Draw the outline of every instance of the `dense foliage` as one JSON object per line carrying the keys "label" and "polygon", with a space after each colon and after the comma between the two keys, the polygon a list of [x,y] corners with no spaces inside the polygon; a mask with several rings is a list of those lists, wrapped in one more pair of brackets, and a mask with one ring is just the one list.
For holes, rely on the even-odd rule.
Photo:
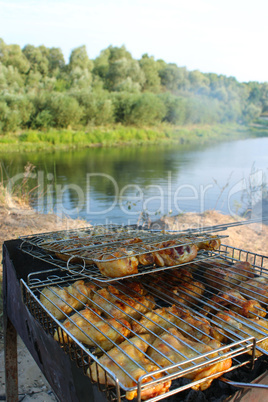
{"label": "dense foliage", "polygon": [[85,45],[71,51],[68,65],[66,65],[61,49],[27,45],[22,49],[16,44],[8,45],[0,38],[0,132],[14,132],[19,129],[29,129],[67,128],[79,129],[115,123],[125,125],[148,126],[165,122],[176,125],[207,123],[227,123],[231,122],[246,123],[268,112],[268,83],[251,82],[247,83],[239,83],[235,78],[211,73],[205,74],[197,70],[189,71],[184,67],[179,67],[175,64],[169,64],[161,60],[156,60],[146,54],[139,60],[135,60],[125,47],[108,47],[94,60],[89,59]]}

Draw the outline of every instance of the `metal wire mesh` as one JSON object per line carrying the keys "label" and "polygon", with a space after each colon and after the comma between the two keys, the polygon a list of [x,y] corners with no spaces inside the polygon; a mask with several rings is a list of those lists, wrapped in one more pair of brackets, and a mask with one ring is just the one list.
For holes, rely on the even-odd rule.
{"label": "metal wire mesh", "polygon": [[[79,273],[71,273],[67,271],[52,269],[46,272],[38,272],[30,274],[26,283],[22,281],[22,289],[25,303],[32,314],[41,324],[45,331],[58,340],[62,348],[94,382],[96,381],[109,400],[119,400],[134,391],[139,401],[146,390],[165,382],[191,375],[206,366],[218,363],[231,357],[232,365],[225,372],[249,363],[253,364],[254,360],[262,353],[268,354],[268,327],[264,324],[268,321],[261,311],[267,312],[265,306],[265,294],[251,286],[250,299],[261,304],[261,309],[249,313],[253,315],[247,318],[242,311],[232,311],[242,307],[233,299],[227,306],[220,304],[225,300],[224,295],[234,289],[249,300],[249,290],[245,288],[246,283],[262,276],[268,282],[267,257],[224,245],[220,248],[225,252],[219,254],[213,253],[216,259],[195,260],[181,269],[171,269],[160,272],[154,272],[142,277],[142,283],[137,277],[114,281],[111,285],[94,280],[90,295],[81,300],[81,291],[74,295],[69,287],[85,277]],[[153,371],[146,370],[137,378],[132,378],[133,386],[127,386],[118,376],[118,371],[114,370],[102,363],[101,356],[109,357],[115,367],[121,364],[109,355],[109,350],[116,349],[122,356],[127,355],[127,359],[138,365],[133,355],[129,355],[109,334],[110,329],[121,336],[121,346],[123,341],[145,356],[154,367]],[[186,343],[193,353],[190,357],[181,350],[179,362],[170,357],[164,368],[147,351],[154,349],[153,345],[156,339],[166,343],[161,337],[163,333],[173,335],[171,328],[179,331],[184,336],[179,342]],[[70,307],[70,312],[64,312],[62,318],[57,319],[51,311],[51,305],[57,306],[58,289],[66,291],[72,298],[60,300]],[[206,377],[173,387],[162,396],[150,397],[151,402],[206,382],[213,374]],[[215,334],[223,340],[221,347],[204,352],[196,348],[196,344],[205,345],[214,339]],[[86,321],[83,310],[89,310],[105,326],[101,327],[94,321],[89,321],[83,330],[74,316]],[[236,283],[237,267],[241,256],[245,257],[244,261],[254,261],[250,274],[252,278],[248,276],[248,270],[244,267],[239,270],[241,280]],[[130,333],[123,335],[111,319],[121,322],[123,317],[127,321],[122,324],[125,329],[129,329],[128,323],[131,323]],[[102,339],[109,340],[112,349],[106,350],[102,342],[98,342],[93,334],[93,328],[100,334]],[[40,301],[41,295],[48,287],[57,299],[46,297],[50,305]],[[145,352],[131,340],[136,335],[148,345]],[[227,322],[221,315],[224,311],[228,317],[235,317],[235,322]],[[228,274],[219,281],[219,272],[218,268]],[[74,299],[81,304],[76,310],[73,305]],[[150,334],[149,339],[144,339],[143,334]],[[126,369],[125,376],[131,376]],[[212,303],[215,296],[219,299]],[[144,370],[142,364],[139,369]],[[255,264],[260,261],[260,265]]]}
{"label": "metal wire mesh", "polygon": [[[168,269],[184,262],[184,260],[179,257],[183,254],[191,254],[193,247],[201,248],[201,244],[205,249],[210,242],[215,242],[215,244],[220,244],[221,239],[228,236],[216,235],[212,235],[205,233],[182,233],[156,232],[148,230],[138,230],[131,227],[124,228],[118,227],[106,227],[97,228],[91,229],[87,229],[68,232],[66,231],[22,237],[21,250],[24,252],[62,269],[65,269],[73,273],[80,273],[92,279],[96,279],[100,281],[113,281],[114,279],[104,271],[100,272],[98,263],[124,261],[124,258],[131,262],[136,257],[147,255],[154,256],[156,252],[172,249],[177,256],[170,264],[155,263],[155,257],[151,262],[141,263],[139,258],[139,269],[131,271],[128,275],[124,273],[124,277],[136,276],[162,270]],[[202,250],[199,250],[197,258],[201,260],[214,257],[212,253],[206,253]]]}

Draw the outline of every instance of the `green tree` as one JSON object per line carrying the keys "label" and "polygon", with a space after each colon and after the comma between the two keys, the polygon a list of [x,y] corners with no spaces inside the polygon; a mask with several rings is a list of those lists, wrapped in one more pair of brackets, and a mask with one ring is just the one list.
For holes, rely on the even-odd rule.
{"label": "green tree", "polygon": [[138,94],[134,94],[125,92],[118,92],[113,94],[113,99],[112,97],[114,107],[114,111],[115,121],[124,124],[130,124],[131,122],[131,117],[132,111],[137,100],[139,96]]}
{"label": "green tree", "polygon": [[168,92],[165,93],[160,95],[160,98],[163,102],[165,106],[166,112],[164,117],[164,121],[166,121],[170,123],[175,125],[178,124],[184,124],[186,119],[186,102],[184,98],[176,96]]}
{"label": "green tree", "polygon": [[54,123],[53,120],[53,116],[52,116],[50,111],[48,110],[43,110],[36,114],[34,121],[33,119],[33,122],[32,127],[35,128],[43,129],[43,128],[47,129],[51,127],[53,127]]}
{"label": "green tree", "polygon": [[15,68],[11,65],[10,65],[6,68],[5,72],[5,76],[6,88],[4,89],[8,89],[8,91],[14,92],[16,93],[21,91],[22,90],[23,92],[24,82],[24,77],[18,72],[17,68]]}
{"label": "green tree", "polygon": [[243,111],[243,121],[247,123],[248,123],[253,120],[260,116],[262,109],[261,105],[258,106],[253,103],[247,103]]}
{"label": "green tree", "polygon": [[81,88],[90,87],[92,80],[92,76],[93,62],[89,59],[85,45],[77,48],[73,50],[70,56],[70,61],[68,66],[70,83],[71,86]]}
{"label": "green tree", "polygon": [[47,56],[49,64],[48,67],[49,74],[52,76],[58,76],[65,66],[65,62],[63,54],[61,50],[62,49],[52,47],[52,48],[49,49],[48,56]]}
{"label": "green tree", "polygon": [[109,124],[114,122],[114,105],[112,101],[109,97],[109,93],[103,90],[94,91],[81,90],[71,93],[76,99],[83,110],[83,114],[81,120],[82,124],[85,126],[89,124],[94,125],[102,125]]}
{"label": "green tree", "polygon": [[83,45],[79,47],[72,50],[69,61],[69,69],[72,70],[76,69],[77,67],[81,69],[82,70],[92,71],[94,65],[92,61],[89,59],[85,45]]}
{"label": "green tree", "polygon": [[13,132],[20,128],[21,123],[21,119],[19,111],[16,109],[9,107],[8,103],[4,98],[0,99],[0,130],[3,132]]}
{"label": "green tree", "polygon": [[133,59],[131,55],[124,46],[120,47],[114,47],[110,46],[106,50],[101,52],[100,56],[95,60],[93,72],[101,78],[104,83],[104,87],[110,91],[121,91],[136,92],[140,90],[145,80],[145,76],[140,67],[138,61]]}
{"label": "green tree", "polygon": [[262,110],[262,113],[267,114],[268,112],[268,82],[261,84],[261,94],[260,98]]}
{"label": "green tree", "polygon": [[154,57],[149,57],[148,54],[144,54],[139,62],[142,71],[143,71],[145,78],[142,88],[143,91],[149,91],[155,93],[159,93],[161,89],[161,80],[159,74],[160,65],[154,60]]}
{"label": "green tree", "polygon": [[9,113],[9,109],[6,102],[5,101],[0,99],[0,132],[3,131],[5,131],[5,126],[7,118]]}
{"label": "green tree", "polygon": [[22,52],[22,51],[19,45],[13,44],[15,45],[6,45],[2,39],[0,37],[0,61],[5,67],[11,66],[15,69],[21,74],[23,74],[27,73],[30,67],[30,63]]}
{"label": "green tree", "polygon": [[44,46],[35,47],[32,45],[26,45],[23,49],[23,53],[26,57],[30,64],[30,70],[34,72],[35,73],[39,73],[43,76],[45,76],[48,74],[49,64],[48,58],[49,50]]}
{"label": "green tree", "polygon": [[31,70],[27,76],[26,83],[28,93],[29,92],[35,91],[35,92],[43,87],[42,79],[42,75],[40,72],[33,70]]}
{"label": "green tree", "polygon": [[219,101],[214,99],[203,96],[192,96],[187,99],[186,106],[186,123],[195,124],[209,124],[217,122],[220,122],[222,116]]}
{"label": "green tree", "polygon": [[[2,97],[2,102],[3,100],[6,104],[8,108],[8,114],[12,113],[12,117],[13,116],[11,120],[13,121],[20,122],[19,123],[22,129],[23,128],[28,127],[31,119],[32,114],[34,110],[34,107],[31,101],[28,97],[24,95],[7,94]],[[8,115],[6,117],[10,118],[8,116]],[[15,118],[14,116],[16,116],[16,120]]]}
{"label": "green tree", "polygon": [[48,109],[53,119],[55,126],[61,128],[66,128],[69,126],[75,127],[78,124],[83,114],[83,111],[76,99],[72,97],[67,95],[58,94],[55,96],[52,95],[48,103]]}
{"label": "green tree", "polygon": [[106,49],[101,51],[100,55],[94,60],[93,74],[100,77],[101,79],[105,81],[109,70],[109,66],[110,48],[108,48]]}
{"label": "green tree", "polygon": [[189,84],[187,77],[187,72],[185,68],[179,68],[176,64],[172,63],[168,64],[164,63],[160,63],[161,65],[161,69],[160,67],[159,73],[161,80],[161,85],[165,87],[166,89],[175,93],[180,89],[188,88]]}
{"label": "green tree", "polygon": [[162,121],[166,113],[165,105],[164,104],[159,97],[151,93],[144,93],[139,95],[134,104],[131,112],[130,119],[130,124],[143,125],[154,125]]}
{"label": "green tree", "polygon": [[198,70],[192,70],[194,71],[190,71],[188,75],[188,79],[190,83],[190,86],[193,91],[197,91],[204,88],[209,88],[209,86],[210,82],[208,77],[207,77]]}

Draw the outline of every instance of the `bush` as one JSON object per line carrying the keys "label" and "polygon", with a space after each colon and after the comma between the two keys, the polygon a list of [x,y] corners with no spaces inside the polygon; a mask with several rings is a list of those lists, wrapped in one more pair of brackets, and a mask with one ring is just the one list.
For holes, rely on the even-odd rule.
{"label": "bush", "polygon": [[166,121],[169,123],[176,125],[184,124],[185,123],[186,115],[186,104],[185,99],[175,96],[168,92],[164,94],[160,95],[160,99],[162,100],[165,105],[166,111],[166,113],[164,117],[164,121]]}
{"label": "bush", "polygon": [[129,120],[131,124],[135,124],[140,126],[143,125],[154,125],[162,121],[166,113],[166,109],[164,104],[159,97],[151,93],[144,93],[137,98],[135,102],[131,111]]}
{"label": "bush", "polygon": [[76,99],[70,96],[62,95],[52,96],[49,103],[48,107],[54,123],[56,127],[66,128],[69,126],[73,126],[77,124],[80,120],[83,114],[83,109],[79,105]]}

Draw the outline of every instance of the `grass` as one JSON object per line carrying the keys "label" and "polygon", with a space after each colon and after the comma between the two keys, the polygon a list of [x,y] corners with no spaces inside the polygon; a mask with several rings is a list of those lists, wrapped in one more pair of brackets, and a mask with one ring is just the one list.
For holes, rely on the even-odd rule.
{"label": "grass", "polygon": [[[197,125],[176,127],[164,125],[152,128],[124,127],[119,125],[111,127],[101,127],[93,128],[87,131],[81,130],[77,131],[65,129],[59,130],[51,129],[47,131],[27,130],[18,133],[0,134],[0,152],[26,152],[49,151],[57,149],[65,150],[70,149],[101,146],[105,147],[129,145],[157,144],[166,143],[194,144],[196,143],[201,145],[206,143],[230,140],[252,136],[260,135],[259,130],[245,126],[235,125]],[[267,135],[267,131],[260,134]]]}
{"label": "grass", "polygon": [[14,202],[19,205],[30,206],[30,201],[32,196],[35,192],[37,188],[35,187],[33,188],[30,182],[31,174],[35,171],[35,166],[29,162],[24,166],[23,176],[19,182],[14,184],[10,189],[8,183],[11,181],[6,168],[0,161],[0,205],[4,206],[10,203]]}

